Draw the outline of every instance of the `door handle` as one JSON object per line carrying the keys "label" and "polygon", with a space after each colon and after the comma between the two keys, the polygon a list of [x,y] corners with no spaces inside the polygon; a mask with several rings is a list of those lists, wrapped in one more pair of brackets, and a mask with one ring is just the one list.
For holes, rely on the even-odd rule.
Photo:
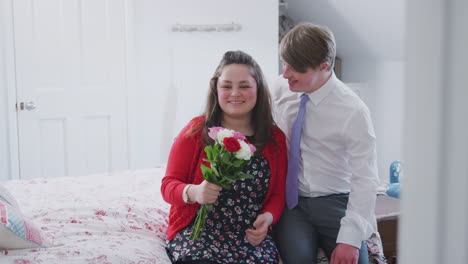
{"label": "door handle", "polygon": [[29,102],[20,102],[19,109],[22,110],[26,110],[31,111],[35,109],[36,109],[36,104],[33,102],[31,101],[27,101]]}

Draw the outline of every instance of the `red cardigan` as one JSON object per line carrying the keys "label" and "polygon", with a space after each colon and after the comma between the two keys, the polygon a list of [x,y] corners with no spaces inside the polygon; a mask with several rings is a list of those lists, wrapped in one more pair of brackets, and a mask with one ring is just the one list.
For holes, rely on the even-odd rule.
{"label": "red cardigan", "polygon": [[[161,192],[165,201],[171,204],[167,234],[167,239],[172,240],[179,231],[185,227],[191,222],[200,206],[198,203],[191,204],[187,204],[183,201],[182,194],[184,187],[188,184],[199,184],[204,180],[200,167],[202,159],[206,157],[202,144],[202,132],[192,136],[185,135],[187,131],[194,126],[198,126],[203,125],[204,119],[202,115],[191,120],[187,126],[183,128],[173,144],[170,153],[166,170],[166,176],[162,179]],[[263,156],[269,161],[270,171],[270,181],[269,188],[263,203],[262,213],[269,212],[273,215],[273,223],[276,223],[279,219],[283,210],[285,201],[285,182],[287,170],[287,157],[285,137],[282,131],[277,127],[273,127],[271,133],[277,144],[270,142],[266,144],[262,152]]]}

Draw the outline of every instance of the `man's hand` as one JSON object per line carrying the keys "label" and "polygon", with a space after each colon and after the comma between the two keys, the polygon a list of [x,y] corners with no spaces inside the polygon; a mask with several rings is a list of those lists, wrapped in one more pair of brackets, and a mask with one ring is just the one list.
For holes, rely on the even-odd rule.
{"label": "man's hand", "polygon": [[267,212],[257,216],[257,218],[253,225],[256,229],[247,229],[246,232],[246,237],[248,242],[254,246],[258,245],[264,240],[266,236],[268,231],[268,227],[270,226],[273,221],[273,217],[271,213]]}
{"label": "man's hand", "polygon": [[334,251],[332,252],[330,264],[356,264],[358,263],[359,255],[359,249],[353,246],[346,244],[342,243],[338,243],[338,244]]}

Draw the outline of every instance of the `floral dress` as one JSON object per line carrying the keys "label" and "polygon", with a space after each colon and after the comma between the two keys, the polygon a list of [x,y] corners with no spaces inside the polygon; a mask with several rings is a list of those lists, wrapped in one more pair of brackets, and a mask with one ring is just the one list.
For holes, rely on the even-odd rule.
{"label": "floral dress", "polygon": [[263,156],[253,156],[249,164],[245,166],[244,172],[255,177],[251,179],[241,179],[235,182],[230,190],[224,189],[221,191],[217,200],[213,205],[213,209],[208,215],[204,231],[198,240],[194,241],[190,240],[190,236],[192,232],[194,220],[185,228],[180,231],[172,240],[167,242],[166,250],[172,262],[181,261],[200,260],[204,259],[214,261],[220,263],[278,263],[278,251],[272,239],[269,234],[257,247],[252,245],[246,240],[245,229],[252,228],[257,216],[261,213],[262,203],[267,192],[270,178],[270,172],[268,162]]}

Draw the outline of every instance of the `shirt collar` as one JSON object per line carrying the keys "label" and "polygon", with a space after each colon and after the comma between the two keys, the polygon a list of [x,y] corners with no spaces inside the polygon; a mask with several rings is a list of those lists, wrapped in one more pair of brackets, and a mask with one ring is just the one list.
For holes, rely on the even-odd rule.
{"label": "shirt collar", "polygon": [[[335,86],[336,86],[337,78],[334,72],[332,70],[332,73],[328,81],[321,87],[315,91],[311,93],[307,94],[311,102],[316,106],[326,97],[327,97]],[[302,93],[298,95],[300,96],[305,93]]]}

